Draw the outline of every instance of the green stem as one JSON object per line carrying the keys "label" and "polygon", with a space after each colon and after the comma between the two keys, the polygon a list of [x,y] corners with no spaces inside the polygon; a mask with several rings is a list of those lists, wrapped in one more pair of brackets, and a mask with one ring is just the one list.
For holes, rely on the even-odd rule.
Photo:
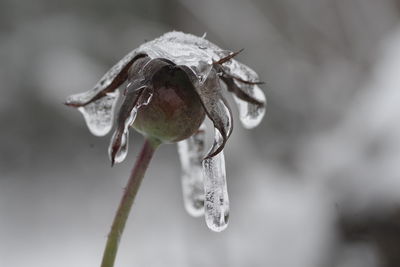
{"label": "green stem", "polygon": [[154,153],[159,144],[159,142],[151,140],[146,140],[143,146],[139,156],[133,169],[132,169],[130,177],[114,219],[108,238],[104,252],[101,267],[113,267],[114,265],[119,243],[121,237],[131,208],[145,173],[145,172]]}

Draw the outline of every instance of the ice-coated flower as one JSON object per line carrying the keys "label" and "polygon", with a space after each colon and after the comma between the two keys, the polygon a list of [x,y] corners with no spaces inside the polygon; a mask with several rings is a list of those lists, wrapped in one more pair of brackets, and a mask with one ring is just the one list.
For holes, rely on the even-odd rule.
{"label": "ice-coated flower", "polygon": [[[257,74],[247,66],[232,58],[238,54],[221,48],[201,37],[174,31],[167,33],[152,41],[145,43],[127,55],[108,71],[91,91],[70,96],[65,103],[77,108],[83,115],[90,130],[94,135],[102,136],[108,133],[112,127],[114,110],[120,93],[117,89],[127,82],[123,93],[123,101],[116,119],[116,128],[110,142],[109,153],[112,164],[123,161],[127,153],[129,128],[132,127],[147,137],[165,143],[177,143],[182,169],[182,183],[185,207],[192,216],[205,215],[208,227],[216,232],[226,228],[229,212],[229,203],[226,184],[225,165],[223,149],[232,131],[232,118],[231,111],[223,95],[225,90],[233,93],[234,100],[237,104],[241,122],[245,128],[253,128],[259,124],[265,113],[266,99],[259,86],[260,82]],[[214,124],[214,143],[207,153],[205,153],[205,134],[206,128],[203,121],[206,115]]]}

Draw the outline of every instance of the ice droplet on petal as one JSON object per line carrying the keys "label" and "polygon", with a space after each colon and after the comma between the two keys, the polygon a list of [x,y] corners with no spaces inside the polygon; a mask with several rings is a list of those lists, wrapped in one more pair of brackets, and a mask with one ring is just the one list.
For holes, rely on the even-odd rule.
{"label": "ice droplet on petal", "polygon": [[[125,159],[127,155],[128,149],[129,132],[127,131],[122,133],[120,146],[117,151],[114,157],[114,162],[116,163],[120,163]],[[115,131],[112,137],[108,151],[109,156],[111,159],[112,150],[112,146],[113,142],[117,137],[118,133],[116,132]]]}
{"label": "ice droplet on petal", "polygon": [[183,194],[184,204],[187,211],[191,216],[198,217],[204,215],[204,181],[202,169],[202,162],[204,154],[205,144],[205,126],[203,123],[196,134],[185,140],[178,142],[178,152],[180,159],[182,170],[182,176],[181,178]]}
{"label": "ice droplet on petal", "polygon": [[87,125],[90,131],[93,135],[99,136],[103,136],[107,134],[111,130],[113,122],[114,112],[115,107],[119,96],[119,90],[107,94],[103,97],[95,101],[84,106],[77,108],[83,115]]}
{"label": "ice droplet on petal", "polygon": [[244,127],[248,129],[256,127],[261,121],[265,114],[266,108],[266,98],[263,92],[257,84],[249,84],[242,81],[255,82],[259,82],[259,78],[256,72],[246,65],[233,59],[223,64],[224,71],[229,74],[244,81],[234,80],[235,85],[242,91],[248,95],[265,104],[262,106],[247,102],[235,96],[234,95],[234,99],[238,106],[240,117],[241,122]]}
{"label": "ice droplet on petal", "polygon": [[203,162],[204,184],[205,194],[205,218],[207,226],[213,231],[219,232],[227,228],[228,223],[229,213],[229,202],[227,190],[226,177],[224,153],[222,151],[213,157],[205,159]]}
{"label": "ice droplet on petal", "polygon": [[[263,106],[256,105],[245,101],[241,99],[234,95],[234,100],[237,104],[239,112],[240,120],[243,126],[248,129],[251,129],[259,125],[265,114],[266,108],[266,104]],[[252,86],[252,92],[251,96],[261,102],[266,103],[266,99],[264,94],[260,88],[256,85],[244,85],[247,86]],[[236,84],[240,82],[234,81]],[[241,87],[243,88],[244,86],[242,83]]]}

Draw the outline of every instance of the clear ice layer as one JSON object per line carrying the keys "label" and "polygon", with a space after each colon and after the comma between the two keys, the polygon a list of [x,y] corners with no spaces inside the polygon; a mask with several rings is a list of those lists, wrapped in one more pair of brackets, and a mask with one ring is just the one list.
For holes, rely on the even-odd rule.
{"label": "clear ice layer", "polygon": [[[234,83],[243,91],[247,94],[265,104],[263,106],[259,106],[245,101],[238,98],[234,95],[234,99],[237,104],[239,110],[240,120],[242,124],[245,128],[250,129],[255,127],[259,125],[265,114],[266,108],[266,98],[263,92],[257,84],[248,84],[234,79]],[[244,64],[232,59],[224,64],[224,69],[227,69],[227,73],[235,77],[237,77],[245,81],[258,82],[259,78],[256,72]]]}
{"label": "clear ice layer", "polygon": [[[111,130],[113,122],[114,114],[115,107],[118,99],[119,94],[118,90],[111,93],[107,93],[104,97],[97,100],[84,106],[77,108],[83,115],[87,125],[90,131],[93,135],[99,136],[103,136],[107,134]],[[83,97],[85,95],[79,94]]]}
{"label": "clear ice layer", "polygon": [[202,169],[202,162],[205,150],[205,125],[203,124],[195,134],[189,138],[178,143],[178,152],[182,169],[182,174],[181,178],[183,195],[184,205],[187,211],[191,216],[198,217],[204,215],[204,181]]}
{"label": "clear ice layer", "polygon": [[225,165],[224,153],[222,151],[212,158],[208,158],[203,161],[204,184],[205,196],[205,218],[207,226],[213,231],[219,232],[226,229],[228,224],[229,212],[229,202],[227,189]]}
{"label": "clear ice layer", "polygon": [[121,135],[120,147],[118,148],[116,153],[114,157],[114,159],[112,159],[112,146],[118,137],[118,133],[119,132],[115,131],[111,139],[111,141],[108,150],[109,157],[111,161],[116,163],[120,163],[126,158],[128,151],[129,136],[129,132],[130,131],[126,130]]}

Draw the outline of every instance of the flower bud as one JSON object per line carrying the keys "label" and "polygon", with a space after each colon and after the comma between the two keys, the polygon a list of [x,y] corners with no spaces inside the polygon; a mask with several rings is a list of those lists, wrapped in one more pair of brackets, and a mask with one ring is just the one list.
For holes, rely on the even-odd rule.
{"label": "flower bud", "polygon": [[156,72],[152,77],[152,83],[153,93],[150,103],[139,108],[133,127],[139,132],[151,138],[157,139],[165,143],[173,143],[188,138],[198,130],[205,117],[205,112],[200,99],[185,72],[172,65],[167,65]]}

